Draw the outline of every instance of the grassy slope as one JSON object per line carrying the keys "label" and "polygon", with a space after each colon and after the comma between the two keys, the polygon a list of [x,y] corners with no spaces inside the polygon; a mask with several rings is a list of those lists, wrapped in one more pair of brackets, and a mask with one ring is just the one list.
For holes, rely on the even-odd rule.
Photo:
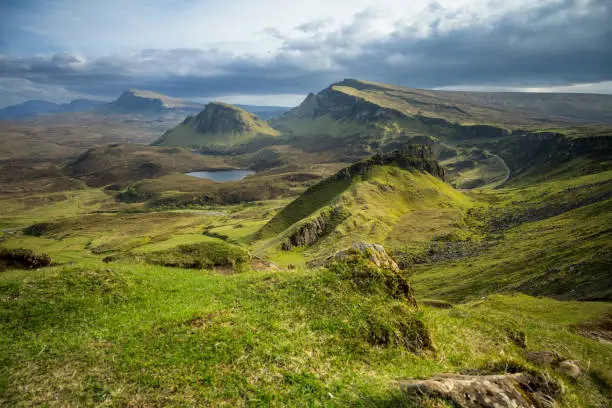
{"label": "grassy slope", "polygon": [[[401,245],[422,244],[437,235],[444,235],[461,228],[465,212],[472,204],[470,199],[437,178],[426,173],[404,170],[394,166],[377,166],[366,176],[359,176],[349,180],[336,180],[318,185],[316,189],[305,193],[280,212],[263,228],[258,236],[270,240],[256,243],[257,252],[266,253],[282,263],[288,254],[278,251],[281,242],[300,225],[304,224],[330,206],[340,206],[348,215],[331,233],[309,248],[298,248],[292,252],[297,256],[291,257],[293,261],[299,261],[302,254],[310,259],[320,259],[359,241],[384,243],[388,248],[395,248]],[[421,217],[427,218],[426,224],[421,221]]]}
{"label": "grassy slope", "polygon": [[[361,182],[355,184],[334,202],[349,211],[351,215],[338,226],[335,231],[318,243],[312,252],[314,256],[320,256],[348,246],[356,241],[379,242],[392,249],[398,246],[427,241],[438,235],[444,235],[460,227],[464,213],[472,204],[470,199],[437,178],[428,174],[402,170],[395,167],[386,166],[375,169],[371,176]],[[426,224],[420,217],[429,217]],[[411,233],[406,233],[409,228]]]}
{"label": "grassy slope", "polygon": [[464,300],[494,292],[522,291],[526,293],[585,299],[611,298],[612,281],[609,271],[612,236],[612,199],[612,170],[566,180],[562,179],[528,186],[476,192],[471,194],[482,205],[473,215],[472,224],[486,224],[493,229],[492,238],[495,245],[464,258],[431,265],[416,265],[414,278],[416,290],[423,296],[433,296],[456,300]]}
{"label": "grassy slope", "polygon": [[[205,242],[218,239],[203,235],[204,230],[242,242],[271,217],[287,201],[270,201],[219,207],[211,206],[172,211],[144,211],[137,205],[117,204],[112,196],[95,189],[85,189],[57,194],[36,195],[24,198],[1,199],[0,203],[3,207],[0,223],[3,233],[0,237],[0,246],[8,248],[26,247],[50,254],[55,261],[61,262],[78,261],[82,259],[101,259],[106,256],[127,251],[151,251],[153,247],[158,250],[188,243]],[[51,224],[41,236],[25,236],[21,230],[31,225],[42,222]]]}
{"label": "grassy slope", "polygon": [[562,407],[603,404],[604,398],[594,379],[609,376],[612,354],[609,346],[572,334],[568,325],[599,316],[611,310],[609,304],[564,302],[524,297],[496,297],[444,311],[425,307],[420,315],[432,332],[437,352],[416,355],[397,345],[375,346],[362,339],[366,321],[398,308],[397,301],[381,294],[364,294],[325,270],[219,276],[196,271],[132,265],[98,268],[94,264],[0,274],[0,294],[4,307],[0,310],[1,384],[3,403],[57,406],[107,405],[267,405],[396,406],[402,403],[393,380],[404,378],[426,377],[436,373],[492,366],[525,365],[524,353],[506,333],[518,330],[525,333],[529,350],[546,348],[590,363],[590,368],[577,385],[563,379],[568,389]]}

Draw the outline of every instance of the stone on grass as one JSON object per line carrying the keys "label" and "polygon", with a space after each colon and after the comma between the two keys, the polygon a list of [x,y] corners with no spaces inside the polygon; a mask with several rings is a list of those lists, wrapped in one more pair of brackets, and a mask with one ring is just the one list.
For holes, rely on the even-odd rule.
{"label": "stone on grass", "polygon": [[557,396],[561,394],[561,387],[550,377],[525,373],[517,373],[513,374],[493,375],[471,375],[439,374],[427,380],[411,380],[399,382],[402,389],[410,398],[418,398],[431,397],[443,399],[461,408],[480,408],[484,407],[507,408],[553,408],[557,406],[556,401]]}
{"label": "stone on grass", "polygon": [[558,371],[567,376],[575,380],[579,378],[581,374],[581,370],[576,360],[566,360],[559,363]]}
{"label": "stone on grass", "polygon": [[553,351],[543,350],[539,351],[534,351],[528,352],[526,356],[527,360],[534,364],[546,366],[555,366],[559,364],[563,359],[559,354]]}
{"label": "stone on grass", "polygon": [[364,255],[373,263],[378,267],[383,268],[390,269],[394,271],[399,271],[399,268],[397,264],[387,253],[382,245],[362,242],[356,242],[351,247],[337,252],[332,258],[333,261],[343,261],[355,255]]}

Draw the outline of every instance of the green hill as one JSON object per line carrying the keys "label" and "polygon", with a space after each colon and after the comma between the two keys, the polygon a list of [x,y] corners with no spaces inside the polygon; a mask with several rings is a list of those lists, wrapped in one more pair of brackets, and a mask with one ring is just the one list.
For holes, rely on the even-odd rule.
{"label": "green hill", "polygon": [[157,147],[132,144],[112,144],[97,147],[90,149],[75,160],[66,165],[63,169],[64,174],[84,180],[91,186],[102,186],[113,183],[120,185],[125,185],[130,182],[142,179],[157,178],[170,173],[234,168],[225,162],[223,158],[199,155],[180,147]]}
{"label": "green hill", "polygon": [[215,102],[207,104],[205,109],[195,116],[189,116],[181,124],[165,133],[154,145],[179,146],[199,146],[232,145],[244,143],[258,136],[278,136],[279,132],[270,127],[267,123],[261,120],[255,115],[233,105]]}
{"label": "green hill", "polygon": [[[432,156],[431,150],[425,147],[413,147],[408,150],[379,155],[357,163],[340,171],[335,175],[311,187],[272,218],[255,236],[262,241],[255,245],[263,253],[278,254],[278,250],[289,251],[299,257],[303,255],[310,259],[321,259],[357,241],[378,242],[392,249],[398,246],[399,241],[417,243],[430,240],[437,234],[447,234],[457,230],[466,209],[471,206],[471,200],[443,181],[444,173]],[[407,226],[418,221],[422,217],[431,223],[420,231],[417,224],[412,235],[401,240],[397,238]],[[434,224],[437,229],[433,232]]]}
{"label": "green hill", "polygon": [[[608,407],[612,397],[612,256],[612,151],[610,125],[605,124],[608,97],[424,91],[348,79],[308,98],[301,106],[274,120],[277,131],[228,105],[214,104],[167,135],[198,146],[199,155],[183,147],[116,144],[93,147],[67,164],[62,161],[76,153],[63,152],[52,169],[27,153],[41,148],[34,146],[5,162],[0,217],[0,406],[115,407],[181,406],[484,407],[503,394],[491,384],[505,384],[522,407]],[[216,182],[180,174],[188,170],[248,168],[258,172],[240,181]]]}

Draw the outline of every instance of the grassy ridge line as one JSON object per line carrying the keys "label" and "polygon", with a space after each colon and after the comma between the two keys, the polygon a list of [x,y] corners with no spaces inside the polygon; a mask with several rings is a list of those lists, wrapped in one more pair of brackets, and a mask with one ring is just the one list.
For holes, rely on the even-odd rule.
{"label": "grassy ridge line", "polygon": [[411,147],[407,150],[393,152],[386,154],[377,154],[368,159],[356,163],[339,171],[334,175],[307,189],[302,195],[292,202],[265,225],[257,235],[257,239],[267,238],[281,232],[301,219],[306,217],[328,204],[343,192],[360,176],[367,176],[374,166],[388,165],[393,164],[403,169],[425,171],[437,177],[444,178],[444,171],[435,160],[431,159],[431,151],[428,147],[423,146],[419,147]]}

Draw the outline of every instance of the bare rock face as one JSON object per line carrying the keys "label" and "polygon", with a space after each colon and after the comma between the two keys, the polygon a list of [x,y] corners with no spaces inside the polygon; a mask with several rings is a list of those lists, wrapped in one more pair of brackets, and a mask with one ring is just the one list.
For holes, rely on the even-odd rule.
{"label": "bare rock face", "polygon": [[339,251],[332,257],[331,261],[344,261],[352,257],[361,255],[366,257],[375,265],[380,268],[389,269],[395,271],[399,271],[399,268],[397,264],[386,252],[382,245],[362,242],[355,243],[349,248]]}
{"label": "bare rock face", "polygon": [[444,399],[462,408],[481,408],[485,407],[504,408],[557,408],[556,399],[561,393],[561,387],[554,380],[549,377],[524,373],[515,374],[493,375],[468,375],[440,374],[426,380],[416,380],[404,381],[400,383],[401,388],[408,396],[417,398],[426,396]]}
{"label": "bare rock face", "polygon": [[313,218],[296,229],[281,246],[282,249],[287,251],[294,247],[303,246],[310,246],[314,244],[320,239],[328,234],[341,222],[348,216],[347,212],[340,207],[335,207],[324,209],[318,216]]}

